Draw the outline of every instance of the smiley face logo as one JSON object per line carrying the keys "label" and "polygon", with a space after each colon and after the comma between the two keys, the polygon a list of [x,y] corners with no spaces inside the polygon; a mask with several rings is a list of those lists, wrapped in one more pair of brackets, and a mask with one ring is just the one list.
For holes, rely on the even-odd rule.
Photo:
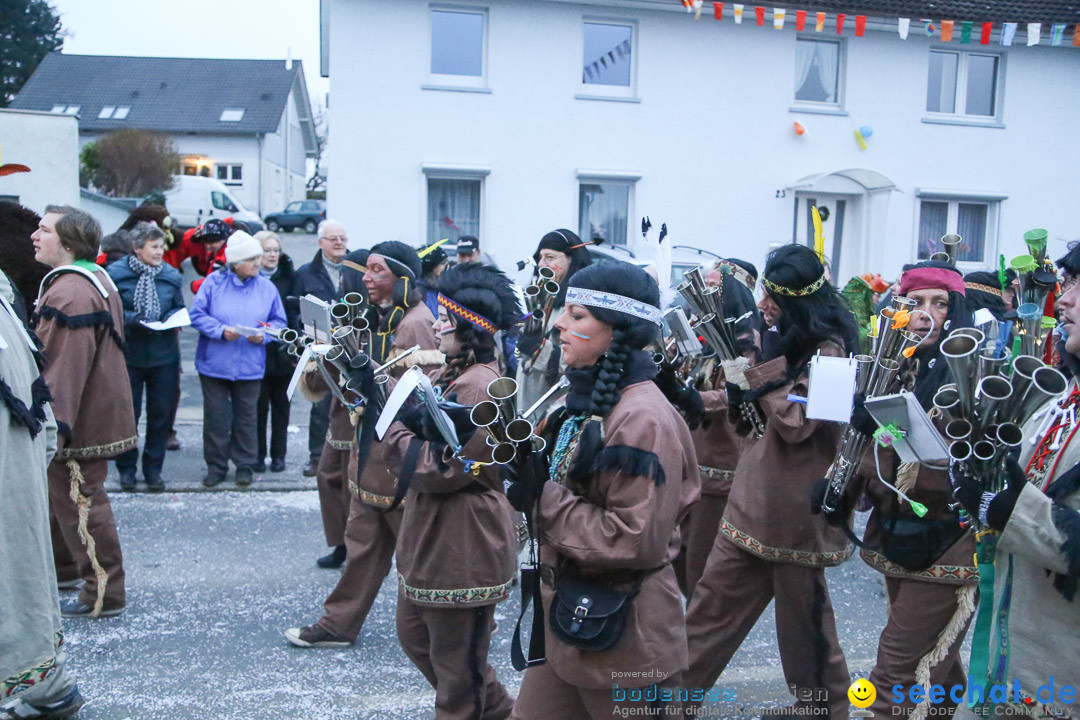
{"label": "smiley face logo", "polygon": [[864,709],[871,705],[876,698],[876,688],[868,680],[859,678],[849,687],[848,694],[849,701],[857,708]]}

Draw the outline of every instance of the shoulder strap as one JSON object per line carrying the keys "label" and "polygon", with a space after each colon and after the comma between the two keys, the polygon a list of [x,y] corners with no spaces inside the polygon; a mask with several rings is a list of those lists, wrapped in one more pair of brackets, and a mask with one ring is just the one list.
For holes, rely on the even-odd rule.
{"label": "shoulder strap", "polygon": [[92,271],[78,265],[71,264],[57,267],[50,271],[42,280],[39,289],[39,297],[52,282],[54,280],[61,275],[67,273],[73,273],[81,275],[90,281],[95,287],[101,296],[106,299],[109,297],[109,293],[102,282],[97,277],[98,273],[102,275],[106,278],[110,287],[115,291],[116,287],[109,276],[105,273],[100,273]]}

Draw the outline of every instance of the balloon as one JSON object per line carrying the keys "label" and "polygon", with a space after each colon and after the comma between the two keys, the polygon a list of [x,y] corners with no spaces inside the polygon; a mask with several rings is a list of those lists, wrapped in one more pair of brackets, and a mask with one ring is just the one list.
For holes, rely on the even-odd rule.
{"label": "balloon", "polygon": [[794,124],[794,130],[796,134],[802,136],[805,132],[805,128],[800,123],[796,121]]}
{"label": "balloon", "polygon": [[860,131],[861,135],[865,138],[870,138],[873,134],[873,127],[864,125],[860,127]]}

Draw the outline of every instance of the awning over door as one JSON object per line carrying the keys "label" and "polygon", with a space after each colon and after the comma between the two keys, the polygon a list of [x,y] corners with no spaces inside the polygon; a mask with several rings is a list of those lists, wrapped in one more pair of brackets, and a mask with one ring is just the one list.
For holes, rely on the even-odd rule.
{"label": "awning over door", "polygon": [[816,187],[822,180],[832,177],[844,178],[855,183],[868,193],[897,190],[896,186],[890,179],[879,172],[873,170],[861,168],[843,170],[814,174],[802,178],[788,186],[786,190],[807,190],[822,189]]}

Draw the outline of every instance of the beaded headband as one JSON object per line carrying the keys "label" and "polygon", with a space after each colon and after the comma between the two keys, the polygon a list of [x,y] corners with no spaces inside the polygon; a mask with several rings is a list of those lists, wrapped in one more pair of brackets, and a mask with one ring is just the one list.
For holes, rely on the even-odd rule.
{"label": "beaded headband", "polygon": [[826,280],[824,272],[819,278],[809,285],[799,289],[793,289],[780,285],[769,280],[768,278],[762,277],[762,282],[766,289],[773,293],[791,297],[799,297],[809,295],[815,292],[825,284]]}
{"label": "beaded headband", "polygon": [[602,291],[573,287],[569,287],[565,297],[565,304],[575,304],[596,307],[626,314],[654,323],[658,326],[662,326],[662,314],[658,307],[621,295]]}
{"label": "beaded headband", "polygon": [[465,320],[475,327],[488,333],[494,335],[498,329],[491,321],[457,303],[451,299],[440,293],[437,298],[439,304],[457,316]]}
{"label": "beaded headband", "polygon": [[401,271],[396,273],[399,277],[403,276],[415,280],[415,275],[413,271],[409,266],[397,259],[389,256],[378,253],[372,253],[386,260],[388,264],[391,264]]}
{"label": "beaded headband", "polygon": [[715,266],[726,272],[730,272],[733,276],[753,292],[756,287],[756,279],[745,269],[727,260],[718,260]]}
{"label": "beaded headband", "polygon": [[966,282],[965,287],[970,290],[980,291],[986,293],[994,295],[998,297],[1002,297],[1002,289],[978,283],[970,282]]}

